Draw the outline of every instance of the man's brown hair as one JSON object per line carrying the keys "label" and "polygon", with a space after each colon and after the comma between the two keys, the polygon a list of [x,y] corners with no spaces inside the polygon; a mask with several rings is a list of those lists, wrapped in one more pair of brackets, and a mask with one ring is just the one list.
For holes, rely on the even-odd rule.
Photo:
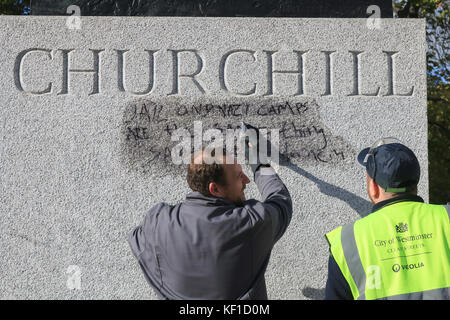
{"label": "man's brown hair", "polygon": [[[210,159],[209,155],[204,155],[205,148],[203,148],[201,152],[192,155],[186,178],[189,186],[193,191],[197,191],[201,193],[206,196],[211,196],[209,189],[209,184],[212,182],[216,183],[220,185],[226,185],[227,183],[225,173],[225,161],[215,161],[210,164],[207,163],[211,161],[206,161],[205,157]],[[201,163],[194,163],[194,159],[201,156]],[[211,157],[215,157],[215,150],[213,149],[211,153]],[[225,147],[222,151],[223,156],[225,157],[226,153]]]}

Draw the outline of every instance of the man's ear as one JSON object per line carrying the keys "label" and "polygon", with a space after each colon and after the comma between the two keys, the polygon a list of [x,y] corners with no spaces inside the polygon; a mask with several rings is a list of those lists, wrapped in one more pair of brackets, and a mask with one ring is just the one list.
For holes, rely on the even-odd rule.
{"label": "man's ear", "polygon": [[368,193],[369,191],[370,198],[374,200],[379,198],[380,196],[380,188],[372,178],[369,178],[368,184],[369,188]]}
{"label": "man's ear", "polygon": [[222,193],[219,189],[216,183],[212,182],[211,181],[208,187],[210,194],[214,196],[215,197],[222,197]]}

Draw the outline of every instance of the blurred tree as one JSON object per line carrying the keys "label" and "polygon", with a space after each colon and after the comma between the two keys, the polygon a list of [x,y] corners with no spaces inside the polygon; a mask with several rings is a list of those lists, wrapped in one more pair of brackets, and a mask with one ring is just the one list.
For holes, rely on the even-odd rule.
{"label": "blurred tree", "polygon": [[450,84],[441,82],[428,85],[428,135],[429,163],[430,203],[434,203],[441,204],[450,202]]}
{"label": "blurred tree", "polygon": [[0,14],[5,15],[19,15],[28,14],[30,11],[30,0],[0,0]]}
{"label": "blurred tree", "polygon": [[427,56],[427,93],[429,166],[430,203],[440,204],[450,202],[450,87],[449,83],[450,77],[450,51],[449,2],[437,0],[395,0],[393,4],[395,13],[399,18],[425,18],[427,25],[426,34],[428,47]]}

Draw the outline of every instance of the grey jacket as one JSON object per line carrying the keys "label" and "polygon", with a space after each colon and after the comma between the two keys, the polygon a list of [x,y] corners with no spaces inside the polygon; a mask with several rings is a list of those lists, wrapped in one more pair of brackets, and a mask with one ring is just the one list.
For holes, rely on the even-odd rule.
{"label": "grey jacket", "polygon": [[245,201],[242,206],[237,206],[229,200],[202,195],[199,191],[189,193],[184,202],[174,205],[160,203],[151,208],[141,225],[133,229],[129,235],[128,241],[134,254],[138,261],[148,282],[154,289],[160,299],[268,299],[264,275],[273,246],[284,233],[290,222],[292,215],[292,202],[289,192],[277,174],[263,176],[259,169],[255,175],[255,181],[262,196],[262,202],[252,199]]}

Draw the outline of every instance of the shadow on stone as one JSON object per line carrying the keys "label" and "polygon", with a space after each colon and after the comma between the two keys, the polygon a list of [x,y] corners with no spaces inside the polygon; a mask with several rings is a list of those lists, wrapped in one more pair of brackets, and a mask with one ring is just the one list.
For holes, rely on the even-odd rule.
{"label": "shadow on stone", "polygon": [[302,289],[302,293],[304,296],[313,300],[323,300],[325,296],[325,289],[319,289],[308,287]]}
{"label": "shadow on stone", "polygon": [[360,197],[355,194],[344,189],[324,181],[320,179],[303,169],[299,167],[291,162],[289,162],[288,168],[301,175],[313,182],[317,185],[321,193],[338,199],[345,202],[362,217],[368,216],[371,206],[370,202]]}

